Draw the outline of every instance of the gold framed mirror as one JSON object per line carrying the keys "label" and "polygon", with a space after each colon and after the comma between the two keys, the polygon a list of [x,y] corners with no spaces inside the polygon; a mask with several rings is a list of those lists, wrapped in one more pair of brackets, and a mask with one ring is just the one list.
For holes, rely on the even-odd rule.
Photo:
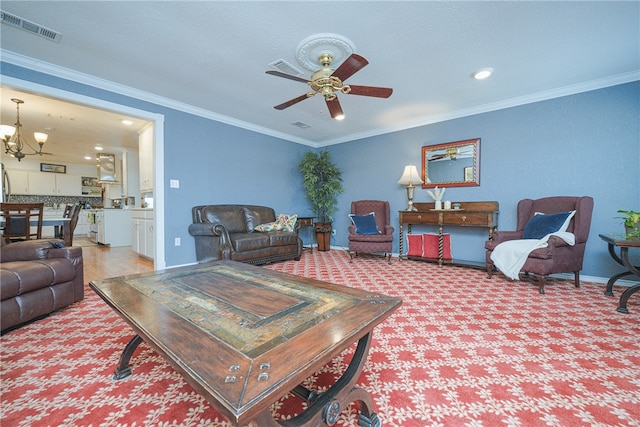
{"label": "gold framed mirror", "polygon": [[480,186],[480,138],[477,138],[422,147],[422,174],[423,184],[421,188]]}

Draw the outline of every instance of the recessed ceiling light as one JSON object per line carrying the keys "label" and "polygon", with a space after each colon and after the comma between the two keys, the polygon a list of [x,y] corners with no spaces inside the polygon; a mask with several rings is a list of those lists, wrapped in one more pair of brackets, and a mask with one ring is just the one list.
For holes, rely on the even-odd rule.
{"label": "recessed ceiling light", "polygon": [[482,80],[487,78],[491,76],[493,72],[493,68],[484,68],[477,71],[472,75],[474,79],[478,80]]}
{"label": "recessed ceiling light", "polygon": [[126,119],[124,119],[120,122],[123,123],[125,125],[129,126],[133,124],[133,121]]}
{"label": "recessed ceiling light", "polygon": [[93,148],[97,151],[102,151],[103,149],[104,148],[100,146],[96,146]]}
{"label": "recessed ceiling light", "polygon": [[93,156],[84,156],[84,159],[87,160],[93,160]]}

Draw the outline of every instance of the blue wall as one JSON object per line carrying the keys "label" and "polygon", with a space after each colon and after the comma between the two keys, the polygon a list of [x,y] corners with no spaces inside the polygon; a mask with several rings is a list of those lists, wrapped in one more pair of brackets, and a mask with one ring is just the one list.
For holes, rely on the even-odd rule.
{"label": "blue wall", "polygon": [[[335,161],[342,170],[345,192],[340,197],[334,228],[338,230],[332,244],[346,247],[349,206],[352,200],[369,198],[390,200],[396,233],[394,251],[398,252],[397,231],[397,211],[406,207],[406,190],[397,183],[405,164],[412,163],[420,166],[421,146],[481,137],[481,185],[477,187],[448,189],[445,198],[454,201],[497,200],[500,204],[500,228],[506,230],[515,227],[515,207],[519,199],[558,195],[592,195],[595,200],[594,218],[583,271],[584,275],[606,277],[619,270],[607,253],[605,244],[597,237],[599,233],[621,231],[622,227],[615,211],[622,208],[640,210],[640,82],[635,82],[609,88],[392,133],[328,147]],[[165,233],[167,266],[195,262],[195,250],[187,229],[191,223],[191,206],[209,203],[249,203],[269,205],[279,212],[306,215],[311,213],[302,191],[297,163],[308,147],[189,114],[151,103],[8,64],[2,63],[2,74],[48,86],[155,113],[164,115],[165,153]],[[486,232],[465,228],[462,233],[452,230],[452,247],[456,258],[478,261],[484,260],[483,246]],[[429,201],[426,190],[416,189],[415,201]],[[180,179],[180,189],[169,189],[169,179]],[[172,243],[175,237],[182,237],[183,245],[175,248]]]}
{"label": "blue wall", "polygon": [[[396,183],[406,164],[414,163],[421,168],[421,146],[481,137],[480,187],[448,188],[444,199],[455,201],[473,201],[494,200],[500,203],[499,229],[515,230],[517,202],[521,199],[563,195],[588,195],[594,197],[595,205],[582,275],[607,277],[621,269],[608,255],[606,244],[597,235],[601,233],[622,232],[623,226],[616,209],[640,210],[640,82],[635,82],[613,87],[444,122],[329,147],[334,159],[343,171],[346,191],[340,198],[340,207],[336,215],[337,245],[347,246],[346,230],[351,200],[372,198],[390,200],[392,207],[392,220],[397,230],[398,210],[406,208],[406,189]],[[454,257],[474,261],[484,261],[483,245],[487,233],[470,229],[450,229],[452,233],[452,249]],[[425,189],[416,188],[414,202],[431,201]],[[393,249],[398,250],[397,237]]]}

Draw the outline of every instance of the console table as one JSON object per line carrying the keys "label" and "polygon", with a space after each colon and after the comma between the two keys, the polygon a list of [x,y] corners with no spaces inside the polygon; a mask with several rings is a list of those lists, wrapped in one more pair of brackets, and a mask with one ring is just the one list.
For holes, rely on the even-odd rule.
{"label": "console table", "polygon": [[[640,248],[640,240],[627,240],[624,236],[619,236],[600,234],[599,237],[607,243],[609,253],[614,260],[619,264],[627,268],[627,271],[616,274],[609,279],[604,293],[608,296],[613,296],[612,288],[615,282],[619,279],[626,276],[635,276],[640,277],[640,267],[632,264],[628,252],[630,248]],[[640,291],[640,284],[636,284],[626,289],[622,294],[619,301],[619,305],[617,311],[623,313],[628,313],[626,306],[628,299],[636,292]],[[615,253],[615,247],[620,248],[620,257]]]}
{"label": "console table", "polygon": [[[443,252],[443,226],[479,227],[487,228],[489,241],[493,238],[493,233],[497,228],[499,210],[497,201],[485,201],[483,202],[460,202],[460,209],[435,209],[435,203],[413,203],[418,211],[399,211],[399,260],[402,260],[403,256],[404,226],[407,225],[407,233],[411,235],[411,228],[413,224],[430,225],[438,226],[439,244],[439,255],[437,261],[440,266],[444,265]],[[430,259],[422,258],[416,258],[423,260],[430,261]]]}
{"label": "console table", "polygon": [[298,217],[297,220],[300,226],[300,229],[304,228],[308,228],[309,232],[309,237],[310,243],[309,243],[311,251],[313,252],[313,244],[314,228],[313,230],[314,221],[313,221],[315,217]]}

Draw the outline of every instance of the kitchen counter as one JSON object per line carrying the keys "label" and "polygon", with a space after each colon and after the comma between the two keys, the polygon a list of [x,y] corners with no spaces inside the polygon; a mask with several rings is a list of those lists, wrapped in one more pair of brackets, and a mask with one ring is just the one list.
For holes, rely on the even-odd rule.
{"label": "kitchen counter", "polygon": [[95,222],[92,226],[92,233],[95,233],[95,241],[100,244],[109,245],[113,247],[126,246],[131,245],[131,210],[127,209],[120,209],[104,208],[92,210],[95,216]]}

